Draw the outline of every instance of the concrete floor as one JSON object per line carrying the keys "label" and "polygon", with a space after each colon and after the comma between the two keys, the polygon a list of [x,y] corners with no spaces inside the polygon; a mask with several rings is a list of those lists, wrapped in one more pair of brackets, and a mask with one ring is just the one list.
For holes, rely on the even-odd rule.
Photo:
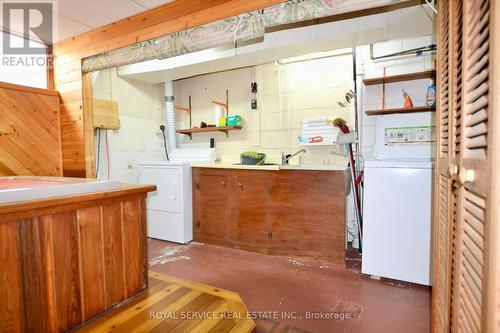
{"label": "concrete floor", "polygon": [[[384,280],[380,281],[371,279],[361,274],[358,265],[349,265],[350,269],[338,269],[313,261],[265,255],[198,243],[182,245],[151,239],[149,243],[150,270],[200,282],[239,293],[248,309],[254,317],[258,327],[258,332],[312,332],[325,333],[336,332],[369,333],[385,332],[426,333],[430,331],[431,288]],[[308,314],[319,318],[306,318]]]}

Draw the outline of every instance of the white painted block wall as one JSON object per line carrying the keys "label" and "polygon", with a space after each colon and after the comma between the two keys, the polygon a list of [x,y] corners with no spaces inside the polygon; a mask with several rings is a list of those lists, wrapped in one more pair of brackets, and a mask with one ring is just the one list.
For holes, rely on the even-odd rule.
{"label": "white painted block wall", "polygon": [[[353,124],[353,107],[341,108],[336,103],[343,100],[346,92],[353,88],[352,67],[352,52],[343,50],[340,55],[328,58],[296,62],[285,65],[267,64],[189,78],[174,82],[175,105],[187,106],[188,96],[192,95],[192,117],[193,125],[199,126],[201,121],[213,124],[213,99],[225,102],[225,90],[229,89],[229,113],[242,115],[243,121],[243,129],[239,131],[231,131],[228,138],[222,133],[212,133],[194,134],[192,140],[182,134],[178,136],[179,147],[200,147],[207,146],[211,137],[215,137],[218,159],[231,156],[237,159],[240,153],[247,150],[259,151],[277,157],[283,152],[288,153],[301,149],[297,138],[301,133],[301,120],[305,118],[330,117],[341,117]],[[301,155],[302,163],[321,164],[346,164],[345,158],[331,153],[331,149],[310,148],[306,154]],[[258,85],[258,110],[250,110],[250,84],[254,80]],[[177,128],[185,128],[189,126],[188,114],[178,111],[177,115]],[[280,118],[280,95],[283,113]]]}
{"label": "white painted block wall", "polygon": [[[136,81],[124,79],[117,76],[115,68],[109,70],[101,71],[97,80],[93,87],[94,98],[113,100],[118,103],[119,114],[121,126],[119,130],[107,130],[109,147],[110,167],[110,179],[130,183],[137,183],[137,165],[138,161],[165,159],[164,147],[159,127],[165,120],[163,85],[151,85]],[[101,129],[100,164],[98,179],[107,179],[107,163],[106,154],[105,131]],[[97,146],[97,135],[94,140]]]}

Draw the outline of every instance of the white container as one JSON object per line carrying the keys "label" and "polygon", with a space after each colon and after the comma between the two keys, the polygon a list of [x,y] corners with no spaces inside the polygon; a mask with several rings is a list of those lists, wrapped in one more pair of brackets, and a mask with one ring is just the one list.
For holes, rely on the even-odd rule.
{"label": "white container", "polygon": [[214,107],[214,122],[217,127],[222,126],[224,125],[219,125],[219,119],[225,117],[225,112],[224,108],[220,105],[216,104]]}

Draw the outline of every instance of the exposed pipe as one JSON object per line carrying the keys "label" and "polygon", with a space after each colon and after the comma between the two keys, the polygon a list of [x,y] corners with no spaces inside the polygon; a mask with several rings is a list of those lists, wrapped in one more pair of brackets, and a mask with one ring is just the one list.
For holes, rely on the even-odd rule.
{"label": "exposed pipe", "polygon": [[284,148],[283,145],[283,107],[281,91],[281,85],[280,66],[282,65],[279,61],[275,61],[275,67],[277,70],[278,90],[278,97],[279,101],[278,105],[279,111],[280,131],[280,150],[283,155]]}
{"label": "exposed pipe", "polygon": [[420,47],[393,53],[381,56],[377,56],[377,57],[373,55],[373,44],[370,44],[370,59],[372,60],[376,60],[389,58],[393,57],[404,56],[413,55],[418,56],[424,53],[425,52],[435,52],[437,48],[436,44],[431,44],[425,47]]}
{"label": "exposed pipe", "polygon": [[435,14],[437,15],[437,11],[434,4],[430,1],[429,0],[425,0],[426,3],[431,9],[434,13]]}
{"label": "exposed pipe", "polygon": [[168,146],[168,151],[173,152],[176,148],[176,136],[175,113],[174,102],[173,85],[173,81],[172,80],[164,82],[165,96],[166,109],[167,123],[167,128],[168,138],[167,142]]}

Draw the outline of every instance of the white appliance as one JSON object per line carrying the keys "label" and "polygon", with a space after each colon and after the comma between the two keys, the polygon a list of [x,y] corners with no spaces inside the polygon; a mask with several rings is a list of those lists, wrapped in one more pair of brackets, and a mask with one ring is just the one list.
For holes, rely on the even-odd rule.
{"label": "white appliance", "polygon": [[365,162],[364,177],[363,238],[362,273],[427,285],[431,285],[431,239],[432,217],[432,199],[434,140],[433,113],[421,113],[417,114],[378,116],[376,126],[376,141],[374,153],[375,160]]}
{"label": "white appliance", "polygon": [[189,243],[192,239],[192,198],[191,163],[213,163],[215,160],[215,149],[211,148],[202,148],[198,149],[176,149],[170,153],[170,161],[146,161],[138,163],[138,182],[142,184],[152,184],[158,186],[155,192],[149,193],[147,201],[147,213],[148,237],[180,243]]}

